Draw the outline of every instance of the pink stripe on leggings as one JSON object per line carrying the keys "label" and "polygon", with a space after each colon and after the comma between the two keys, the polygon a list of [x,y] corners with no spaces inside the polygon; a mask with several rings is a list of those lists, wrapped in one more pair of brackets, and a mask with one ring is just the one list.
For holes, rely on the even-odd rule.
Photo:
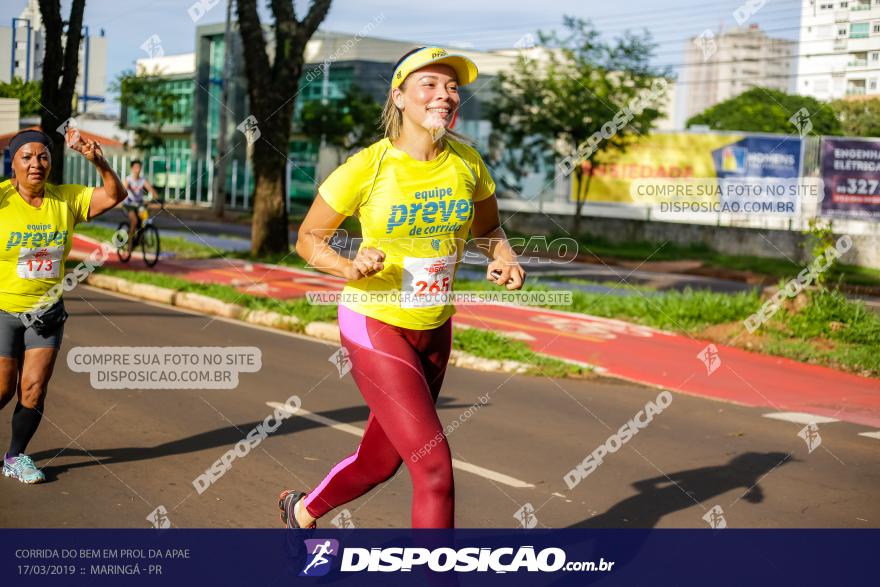
{"label": "pink stripe on leggings", "polygon": [[338,317],[340,332],[347,338],[358,345],[370,349],[374,348],[369,336],[367,329],[367,317],[340,304],[338,307]]}
{"label": "pink stripe on leggings", "polygon": [[321,483],[312,491],[308,493],[307,497],[303,500],[303,505],[307,508],[334,476],[347,466],[356,460],[360,450],[360,445],[356,451],[356,452],[338,463],[325,477]]}

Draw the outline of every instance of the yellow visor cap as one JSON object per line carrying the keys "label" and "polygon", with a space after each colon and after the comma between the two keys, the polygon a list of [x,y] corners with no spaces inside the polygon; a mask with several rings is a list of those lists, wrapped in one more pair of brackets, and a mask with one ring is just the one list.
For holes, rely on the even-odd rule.
{"label": "yellow visor cap", "polygon": [[409,74],[428,65],[437,64],[449,65],[455,70],[458,81],[458,85],[463,86],[471,83],[477,78],[478,72],[476,65],[472,60],[462,55],[452,54],[445,49],[438,47],[426,47],[405,58],[395,71],[393,75],[391,87],[396,88],[402,84]]}

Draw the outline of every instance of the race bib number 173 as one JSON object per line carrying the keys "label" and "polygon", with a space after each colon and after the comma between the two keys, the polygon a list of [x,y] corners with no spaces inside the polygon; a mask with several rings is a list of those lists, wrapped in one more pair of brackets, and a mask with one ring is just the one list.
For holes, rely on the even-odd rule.
{"label": "race bib number 173", "polygon": [[64,246],[49,246],[51,247],[21,248],[20,251],[17,266],[17,274],[19,278],[30,279],[34,279],[55,278],[60,276],[64,249]]}

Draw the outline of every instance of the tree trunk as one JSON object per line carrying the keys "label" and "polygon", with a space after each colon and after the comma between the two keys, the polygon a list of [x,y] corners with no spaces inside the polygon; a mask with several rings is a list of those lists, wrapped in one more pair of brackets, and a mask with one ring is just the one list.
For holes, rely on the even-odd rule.
{"label": "tree trunk", "polygon": [[243,43],[250,109],[259,129],[259,136],[253,146],[253,164],[255,183],[251,251],[253,255],[287,254],[289,250],[286,183],[285,176],[292,116],[306,44],[326,16],[331,0],[312,0],[308,13],[301,21],[296,18],[292,0],[275,0],[270,4],[274,18],[275,50],[271,64],[266,49],[266,43],[255,0],[237,0],[239,28]]}
{"label": "tree trunk", "polygon": [[[272,131],[272,136],[267,136],[261,132],[261,137],[253,145],[253,165],[255,180],[253,203],[251,255],[259,256],[275,253],[287,253],[290,247],[289,238],[287,203],[288,197],[285,180],[287,157],[272,146],[276,144],[287,144],[287,127],[281,128],[277,125],[266,130]],[[290,113],[284,112],[277,115],[289,119]]]}
{"label": "tree trunk", "polygon": [[62,49],[63,25],[59,0],[39,0],[41,17],[45,32],[44,39],[45,47],[40,115],[42,129],[52,139],[51,154],[51,168],[48,182],[59,185],[63,180],[65,137],[57,131],[71,116],[73,109],[73,98],[78,75],[79,55],[79,48],[82,36],[82,24],[85,0],[74,0],[71,6],[65,45]]}
{"label": "tree trunk", "polygon": [[[585,177],[583,171],[583,166],[578,166],[574,171],[577,184],[576,196],[577,195],[575,215],[573,221],[573,230],[574,238],[577,239],[580,233],[582,216],[582,211],[586,202],[593,173],[592,161],[590,161],[589,171]],[[583,200],[580,196],[582,184],[584,186],[583,193]]]}

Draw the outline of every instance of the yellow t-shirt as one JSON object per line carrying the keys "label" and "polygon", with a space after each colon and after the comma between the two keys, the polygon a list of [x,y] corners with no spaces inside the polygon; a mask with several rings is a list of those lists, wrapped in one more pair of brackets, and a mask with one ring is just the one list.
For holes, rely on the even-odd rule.
{"label": "yellow t-shirt", "polygon": [[18,313],[32,310],[40,304],[41,297],[64,278],[65,261],[72,245],[73,229],[77,223],[88,220],[88,212],[94,188],[77,185],[59,185],[45,184],[43,200],[39,208],[31,206],[17,192],[9,179],[0,184],[0,267],[0,310]]}
{"label": "yellow t-shirt", "polygon": [[[385,253],[384,269],[376,274],[347,283],[343,291],[343,305],[357,312],[396,326],[420,330],[435,328],[443,324],[455,311],[454,306],[442,297],[452,293],[452,284],[473,219],[473,202],[492,197],[496,187],[478,152],[469,146],[453,141],[444,141],[444,150],[432,161],[419,161],[393,146],[390,140],[385,138],[353,155],[321,184],[318,192],[334,210],[347,216],[358,215],[364,239],[360,247],[375,247]],[[375,296],[379,292],[399,292],[398,298]]]}

